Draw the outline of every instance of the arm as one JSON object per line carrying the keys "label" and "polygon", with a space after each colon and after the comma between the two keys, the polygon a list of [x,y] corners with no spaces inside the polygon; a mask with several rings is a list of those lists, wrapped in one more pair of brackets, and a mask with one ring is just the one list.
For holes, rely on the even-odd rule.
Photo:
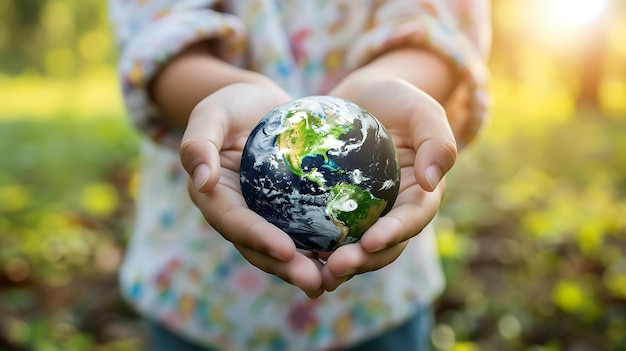
{"label": "arm", "polygon": [[[287,95],[267,77],[259,73],[239,68],[215,57],[211,51],[210,42],[202,41],[189,46],[164,66],[158,73],[149,86],[152,99],[160,111],[167,124],[176,129],[185,131],[180,151],[183,166],[192,177],[197,188],[206,191],[216,184],[219,178],[219,164],[217,157],[213,157],[209,169],[214,171],[211,175],[207,174],[201,156],[208,147],[205,141],[210,140],[221,145],[227,139],[217,133],[225,133],[230,129],[243,128],[243,124],[234,122],[247,122],[247,127],[251,129],[264,113],[288,99]],[[205,115],[204,110],[210,110],[210,103],[198,104],[203,100],[219,90],[236,84],[257,87],[259,91],[265,90],[268,94],[266,103],[261,102],[256,106],[251,106],[246,118],[223,120],[216,118],[202,118],[198,123],[198,128],[190,128],[190,117],[196,107],[198,111],[192,115]],[[211,128],[212,134],[207,136],[200,133],[205,131],[200,124],[216,124],[222,128]],[[241,135],[232,140],[240,141]]]}
{"label": "arm", "polygon": [[401,79],[419,88],[442,104],[449,98],[458,80],[456,71],[452,66],[445,62],[443,58],[429,50],[407,47],[394,50],[375,59],[363,67],[352,73],[352,76],[361,76],[364,78],[369,78],[376,77],[380,78]]}
{"label": "arm", "polygon": [[242,69],[227,63],[215,57],[211,51],[210,42],[203,41],[191,45],[165,65],[150,84],[150,91],[153,100],[169,124],[178,129],[182,130],[186,128],[189,117],[193,109],[201,100],[220,89],[229,85],[237,83],[243,83],[273,86],[272,82],[261,74],[251,71]]}
{"label": "arm", "polygon": [[[234,66],[214,57],[207,42],[201,42],[190,46],[163,68],[156,76],[150,87],[152,98],[170,124],[177,129],[184,129],[193,108],[203,99],[223,87],[236,83],[246,83],[273,86],[274,84],[265,76],[256,72],[242,69]],[[386,79],[402,79],[419,88],[442,104],[446,102],[453,90],[456,83],[455,71],[438,56],[428,51],[407,48],[393,51],[376,59],[371,63],[352,73],[351,78],[343,81],[375,78]],[[203,76],[197,72],[212,72]],[[334,91],[339,92],[343,88],[339,86]]]}

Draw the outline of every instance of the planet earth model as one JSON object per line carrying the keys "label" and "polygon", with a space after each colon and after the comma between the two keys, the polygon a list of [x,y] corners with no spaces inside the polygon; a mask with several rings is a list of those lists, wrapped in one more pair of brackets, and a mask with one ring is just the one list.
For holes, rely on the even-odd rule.
{"label": "planet earth model", "polygon": [[243,196],[249,208],[290,235],[298,248],[315,252],[331,251],[342,245],[358,241],[367,229],[392,208],[398,194],[400,182],[400,171],[395,146],[388,132],[376,118],[355,104],[346,100],[327,96],[314,96],[294,100],[276,108],[266,115],[251,132],[244,149],[241,162],[240,179]]}

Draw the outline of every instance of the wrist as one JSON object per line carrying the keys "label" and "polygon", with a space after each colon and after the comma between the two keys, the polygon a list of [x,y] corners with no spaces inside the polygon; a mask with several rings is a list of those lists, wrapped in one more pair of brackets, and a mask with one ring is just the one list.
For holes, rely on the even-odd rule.
{"label": "wrist", "polygon": [[348,75],[345,80],[348,84],[355,87],[368,81],[402,80],[418,88],[434,98],[443,105],[452,93],[458,81],[455,69],[439,55],[428,50],[417,48],[398,48],[374,59],[369,63]]}
{"label": "wrist", "polygon": [[202,42],[193,45],[184,50],[180,54],[165,65],[155,77],[150,85],[150,93],[154,102],[161,112],[162,116],[175,128],[182,129],[186,127],[189,116],[194,107],[205,98],[223,87],[238,83],[245,83],[265,85],[269,85],[269,79],[261,74],[236,67],[213,56],[210,51],[210,47],[207,42]]}

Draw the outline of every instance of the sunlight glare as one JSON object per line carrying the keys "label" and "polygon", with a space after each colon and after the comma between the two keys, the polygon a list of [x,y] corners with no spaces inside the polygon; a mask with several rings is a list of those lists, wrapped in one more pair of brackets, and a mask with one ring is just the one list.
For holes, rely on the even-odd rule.
{"label": "sunlight glare", "polygon": [[583,24],[591,22],[600,16],[606,8],[608,4],[608,0],[550,0],[550,9],[553,14],[562,21],[569,24]]}

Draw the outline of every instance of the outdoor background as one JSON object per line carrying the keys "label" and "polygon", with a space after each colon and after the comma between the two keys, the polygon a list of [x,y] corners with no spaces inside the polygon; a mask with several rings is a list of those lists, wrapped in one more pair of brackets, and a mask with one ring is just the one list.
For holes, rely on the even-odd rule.
{"label": "outdoor background", "polygon": [[[437,319],[432,338],[435,350],[626,351],[626,2],[622,0],[495,0],[494,5],[494,47],[491,61],[493,106],[491,117],[479,141],[464,153],[448,179],[448,190],[440,218],[438,240],[448,280],[448,288],[437,304]],[[0,350],[141,350],[141,328],[136,316],[118,297],[116,275],[128,236],[135,190],[138,140],[124,116],[115,75],[116,50],[112,42],[104,1],[58,0],[0,0]]]}

